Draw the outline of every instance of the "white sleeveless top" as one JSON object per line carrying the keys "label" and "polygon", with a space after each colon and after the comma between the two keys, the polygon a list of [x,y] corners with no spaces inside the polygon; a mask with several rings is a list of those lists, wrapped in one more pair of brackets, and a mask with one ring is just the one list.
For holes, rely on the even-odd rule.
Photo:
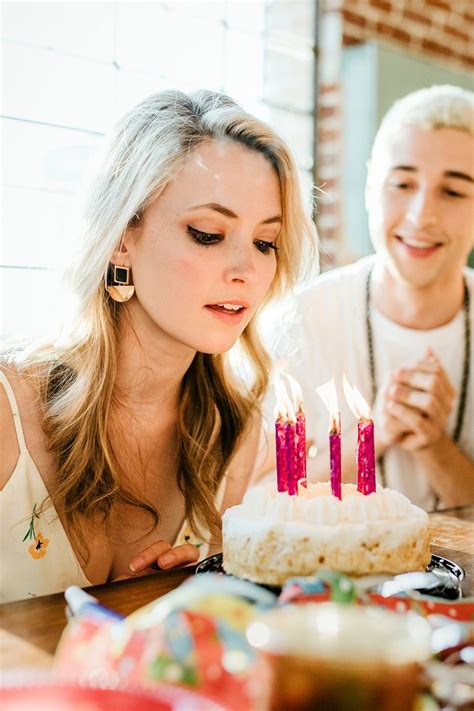
{"label": "white sleeveless top", "polygon": [[[0,382],[5,389],[12,411],[20,453],[14,472],[0,494],[0,537],[2,552],[0,570],[0,603],[60,592],[70,585],[85,587],[92,585],[84,573],[53,505],[48,505],[41,512],[41,505],[49,496],[46,486],[26,446],[18,405],[10,384],[4,373],[0,369]],[[208,553],[209,545],[196,540],[185,520],[173,545],[182,545],[185,541],[199,546],[201,561]],[[225,476],[216,497],[216,505],[219,511],[225,487]]]}

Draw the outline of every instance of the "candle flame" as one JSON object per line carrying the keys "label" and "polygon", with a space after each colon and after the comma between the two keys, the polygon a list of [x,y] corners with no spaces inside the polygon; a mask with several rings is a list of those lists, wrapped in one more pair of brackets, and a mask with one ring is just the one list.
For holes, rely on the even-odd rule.
{"label": "candle flame", "polygon": [[329,426],[330,430],[337,430],[339,426],[339,411],[337,393],[334,378],[331,379],[331,380],[317,387],[316,391],[326,407],[329,414]]}
{"label": "candle flame", "polygon": [[282,375],[286,378],[288,382],[294,409],[296,412],[302,405],[303,401],[303,397],[302,390],[299,384],[294,377],[289,374],[285,372],[281,371],[281,375]]}
{"label": "candle flame", "polygon": [[355,417],[359,419],[363,418],[370,419],[371,415],[370,407],[356,387],[351,385],[350,385],[344,373],[343,380],[343,387],[346,400]]}
{"label": "candle flame", "polygon": [[276,400],[276,404],[274,410],[274,418],[282,417],[287,420],[296,421],[296,416],[295,409],[290,397],[289,397],[285,386],[281,377],[281,373],[277,370],[273,377],[273,385],[275,390]]}

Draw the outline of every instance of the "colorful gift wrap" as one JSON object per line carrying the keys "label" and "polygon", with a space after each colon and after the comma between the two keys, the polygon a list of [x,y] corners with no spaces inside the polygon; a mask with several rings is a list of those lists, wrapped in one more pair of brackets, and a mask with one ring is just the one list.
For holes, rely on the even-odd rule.
{"label": "colorful gift wrap", "polygon": [[[412,596],[401,594],[386,598],[361,586],[360,581],[330,570],[322,570],[313,576],[295,577],[286,582],[278,598],[265,588],[236,578],[211,573],[191,578],[175,590],[142,608],[124,620],[84,614],[72,619],[63,634],[56,655],[56,670],[69,679],[75,679],[84,684],[106,685],[111,680],[115,683],[148,688],[164,683],[199,691],[229,711],[252,710],[259,693],[258,687],[262,682],[256,670],[254,654],[247,641],[245,631],[256,615],[275,606],[331,601],[343,604],[379,605],[403,613],[412,610],[431,620],[444,618],[443,624],[455,627],[456,635],[446,647],[456,649],[471,643],[474,636],[474,599],[448,601],[416,593]],[[443,639],[438,649],[433,648],[433,652],[443,659]]]}
{"label": "colorful gift wrap", "polygon": [[90,616],[78,617],[71,620],[62,637],[56,655],[56,668],[68,677],[75,676],[90,683],[111,675],[118,676],[122,683],[152,685],[158,682],[172,683],[199,690],[222,702],[231,710],[252,707],[253,685],[250,673],[254,660],[254,655],[245,638],[245,629],[257,613],[267,606],[274,604],[275,596],[257,585],[210,574],[190,579],[175,590],[141,609],[123,621],[94,619]]}
{"label": "colorful gift wrap", "polygon": [[341,603],[352,604],[374,605],[379,606],[402,613],[412,610],[423,616],[434,615],[442,615],[448,620],[454,620],[474,624],[474,598],[466,598],[454,601],[417,593],[410,595],[403,593],[384,598],[381,594],[372,591],[358,592],[354,579],[331,570],[320,570],[317,575],[291,578],[287,580],[278,599],[279,604],[332,601]]}

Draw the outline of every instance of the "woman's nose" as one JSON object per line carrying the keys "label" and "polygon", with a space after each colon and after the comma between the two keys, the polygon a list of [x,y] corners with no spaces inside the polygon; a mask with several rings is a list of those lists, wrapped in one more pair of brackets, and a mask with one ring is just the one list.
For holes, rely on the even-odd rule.
{"label": "woman's nose", "polygon": [[256,249],[252,242],[250,245],[233,245],[229,250],[225,267],[224,277],[226,281],[231,282],[239,281],[245,283],[253,283],[256,279]]}

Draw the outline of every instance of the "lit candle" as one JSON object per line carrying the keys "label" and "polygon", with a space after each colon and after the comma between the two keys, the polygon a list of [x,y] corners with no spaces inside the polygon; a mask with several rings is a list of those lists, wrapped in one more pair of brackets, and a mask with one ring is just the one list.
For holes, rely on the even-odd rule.
{"label": "lit candle", "polygon": [[358,422],[357,466],[358,472],[358,480],[357,487],[360,492],[366,495],[376,491],[375,462],[374,431],[374,425],[373,420],[369,419],[361,418]]}
{"label": "lit candle", "polygon": [[[277,487],[279,492],[287,491],[289,495],[298,495],[298,482],[306,477],[306,453],[305,418],[301,401],[301,390],[295,379],[288,375],[284,374],[288,381],[291,393],[291,399],[281,378],[282,373],[278,371],[273,380],[277,401],[275,412],[276,463],[277,467]],[[298,407],[294,404],[298,402]]]}
{"label": "lit candle", "polygon": [[276,397],[275,416],[276,457],[277,473],[277,490],[280,492],[289,492],[289,484],[292,478],[293,456],[292,438],[294,440],[294,432],[295,428],[293,416],[293,426],[291,423],[290,418],[293,408],[278,370],[274,377],[273,381]]}
{"label": "lit candle", "polygon": [[275,422],[276,459],[277,483],[277,489],[280,493],[288,490],[287,481],[288,477],[287,470],[286,443],[286,434],[284,426],[284,418],[282,414],[278,413]]}
{"label": "lit candle", "polygon": [[298,457],[296,435],[296,421],[293,419],[288,419],[285,424],[286,440],[287,476],[288,494],[292,496],[298,494]]}
{"label": "lit candle", "polygon": [[306,459],[306,420],[304,412],[302,408],[302,403],[300,403],[296,415],[296,425],[297,447],[298,471],[298,480],[306,479],[307,474]]}
{"label": "lit candle", "polygon": [[338,498],[341,499],[341,426],[340,413],[338,413],[338,421],[333,420],[331,429],[329,434],[330,452],[330,466],[331,488],[332,494]]}
{"label": "lit candle", "polygon": [[371,412],[369,406],[356,387],[350,385],[345,375],[343,381],[344,392],[349,406],[355,416],[358,420],[358,435],[356,461],[357,461],[357,490],[366,495],[376,492],[375,457],[374,434],[374,424],[371,418]]}
{"label": "lit candle", "polygon": [[333,379],[315,389],[328,410],[329,416],[329,444],[330,472],[331,490],[333,495],[341,500],[341,420],[338,405],[336,388]]}
{"label": "lit candle", "polygon": [[296,485],[299,480],[306,479],[307,470],[306,467],[306,420],[303,408],[303,398],[301,388],[295,378],[286,373],[281,373],[287,378],[290,388],[294,409],[296,412],[296,427],[295,431],[296,437],[296,455],[297,459],[296,470]]}

